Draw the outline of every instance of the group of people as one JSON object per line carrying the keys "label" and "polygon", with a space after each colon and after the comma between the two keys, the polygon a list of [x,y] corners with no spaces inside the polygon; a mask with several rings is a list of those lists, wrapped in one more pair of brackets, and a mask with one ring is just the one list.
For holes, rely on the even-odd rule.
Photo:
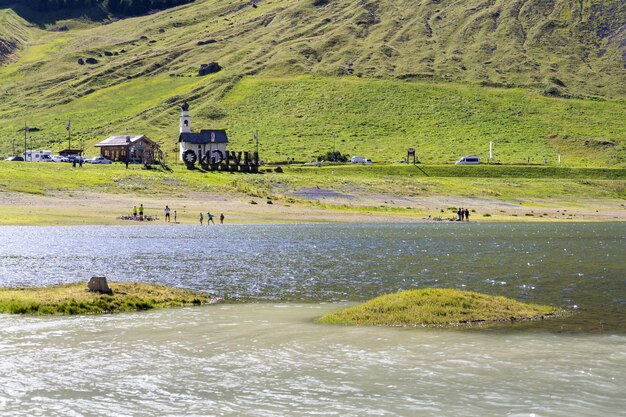
{"label": "group of people", "polygon": [[463,209],[464,208],[458,208],[457,215],[457,221],[469,221],[469,215],[470,213],[468,209],[467,208]]}
{"label": "group of people", "polygon": [[140,204],[139,209],[135,205],[133,208],[133,218],[136,220],[144,221],[144,209],[143,204]]}
{"label": "group of people", "polygon": [[[213,221],[213,216],[210,212],[206,212],[206,216],[207,222],[206,220],[207,225],[210,225],[211,223],[215,224],[214,219]],[[204,215],[201,211],[199,214],[199,219],[200,225],[203,225],[204,219]],[[225,217],[223,213],[220,213],[219,217],[220,223],[220,224],[224,224],[224,219]]]}
{"label": "group of people", "polygon": [[[142,221],[145,220],[155,220],[158,218],[148,218],[144,217],[144,207],[142,203],[138,207],[134,205],[133,210],[132,218],[127,218],[129,219]],[[164,212],[165,216],[164,221],[170,223],[173,215],[173,222],[178,224],[177,217],[177,211],[170,208],[169,205],[165,205]],[[212,223],[215,224],[214,217],[210,212],[206,212],[206,222],[208,226]],[[202,211],[199,215],[199,220],[201,225],[203,225],[205,217]],[[224,213],[220,213],[219,218],[220,224],[224,224],[224,220],[225,218]]]}
{"label": "group of people", "polygon": [[[164,210],[165,214],[165,222],[170,222],[171,220],[171,210],[168,205],[166,205]],[[173,212],[174,219],[174,223],[177,223],[177,212],[175,209]]]}

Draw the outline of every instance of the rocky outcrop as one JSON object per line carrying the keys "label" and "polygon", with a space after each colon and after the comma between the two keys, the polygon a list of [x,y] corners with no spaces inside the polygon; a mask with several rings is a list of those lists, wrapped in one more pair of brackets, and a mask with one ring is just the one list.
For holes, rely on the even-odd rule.
{"label": "rocky outcrop", "polygon": [[223,68],[216,62],[212,62],[208,64],[202,64],[198,72],[198,76],[202,76],[218,72]]}
{"label": "rocky outcrop", "polygon": [[0,38],[0,63],[9,59],[9,57],[13,55],[17,47],[17,46],[14,42],[10,41]]}

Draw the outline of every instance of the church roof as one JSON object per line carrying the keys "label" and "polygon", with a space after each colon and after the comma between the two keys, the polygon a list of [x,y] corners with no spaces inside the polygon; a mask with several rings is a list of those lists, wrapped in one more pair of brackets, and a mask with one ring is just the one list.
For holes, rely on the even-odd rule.
{"label": "church roof", "polygon": [[134,143],[144,138],[149,143],[157,144],[151,140],[144,135],[120,135],[118,136],[112,136],[101,142],[95,145],[96,147],[117,146],[126,146],[128,137],[130,139],[130,143]]}
{"label": "church roof", "polygon": [[228,138],[225,130],[202,130],[199,132],[184,132],[180,134],[179,138],[179,142],[185,142],[197,144],[220,143],[228,143]]}

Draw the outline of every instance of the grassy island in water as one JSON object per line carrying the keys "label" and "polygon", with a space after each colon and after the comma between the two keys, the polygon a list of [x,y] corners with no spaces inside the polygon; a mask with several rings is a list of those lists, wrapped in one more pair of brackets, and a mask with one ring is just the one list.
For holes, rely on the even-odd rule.
{"label": "grassy island in water", "polygon": [[492,296],[464,290],[442,289],[426,289],[410,290],[378,297],[362,304],[346,308],[336,312],[327,314],[320,319],[321,323],[384,326],[447,326],[466,325],[474,323],[490,323],[523,320],[534,320],[563,315],[564,311],[555,307],[523,303],[518,301],[499,296]]}
{"label": "grassy island in water", "polygon": [[186,290],[171,288],[159,285],[127,282],[108,282],[113,294],[105,294],[88,290],[86,283],[81,282],[55,286],[17,289],[13,288],[0,288],[0,313],[17,314],[47,315],[62,314],[66,315],[108,313],[143,310],[189,305],[198,305],[212,302],[212,298],[208,295]]}

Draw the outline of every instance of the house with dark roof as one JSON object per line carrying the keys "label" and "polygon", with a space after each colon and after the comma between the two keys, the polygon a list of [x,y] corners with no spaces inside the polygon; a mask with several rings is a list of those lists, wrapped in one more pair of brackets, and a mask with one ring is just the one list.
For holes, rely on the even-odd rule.
{"label": "house with dark roof", "polygon": [[153,164],[157,160],[161,160],[161,152],[158,144],[144,135],[121,135],[117,136],[112,136],[94,146],[100,147],[101,156],[114,161],[127,162],[125,161],[143,163],[147,165]]}
{"label": "house with dark roof", "polygon": [[228,138],[225,130],[206,130],[204,129],[199,132],[191,132],[191,118],[189,115],[189,105],[185,101],[181,106],[182,112],[180,118],[180,126],[179,143],[180,159],[186,163],[194,163],[208,157],[213,163],[219,163],[225,158],[228,141]]}

